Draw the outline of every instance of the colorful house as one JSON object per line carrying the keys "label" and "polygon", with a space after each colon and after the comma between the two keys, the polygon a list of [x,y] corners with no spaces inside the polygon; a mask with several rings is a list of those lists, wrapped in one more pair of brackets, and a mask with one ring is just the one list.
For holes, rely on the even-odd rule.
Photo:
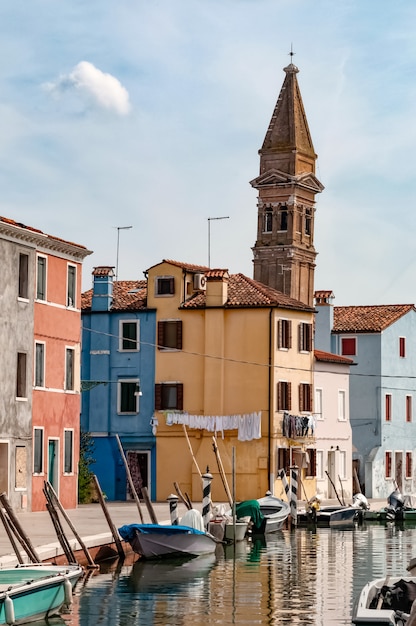
{"label": "colorful house", "polygon": [[350,306],[335,307],[330,304],[317,305],[316,346],[327,345],[329,337],[333,352],[353,359],[355,363],[350,380],[350,417],[352,429],[354,470],[358,478],[362,492],[369,498],[386,498],[397,486],[403,493],[414,494],[416,487],[416,480],[413,463],[415,452],[416,430],[414,411],[416,356],[412,348],[416,338],[416,310],[413,304],[399,305]]}
{"label": "colorful house", "polygon": [[214,500],[221,501],[226,498],[213,448],[213,439],[215,435],[223,466],[231,487],[233,448],[235,452],[236,497],[240,500],[261,497],[269,489],[276,493],[284,493],[278,471],[298,464],[305,491],[310,497],[316,492],[314,436],[307,428],[284,433],[288,415],[307,418],[312,414],[313,328],[313,308],[241,274],[230,275],[228,271],[166,260],[147,270],[148,307],[157,311],[157,346],[155,380],[155,421],[157,425],[157,500],[167,499],[177,481],[183,491],[196,501],[202,500],[201,475],[208,469],[213,476],[212,491]]}
{"label": "colorful house", "polygon": [[82,261],[90,252],[84,247],[47,234],[9,219],[0,217],[0,246],[4,270],[2,280],[2,330],[3,380],[1,399],[1,425],[0,462],[2,466],[3,487],[15,506],[35,511],[45,509],[44,481],[48,480],[55,489],[64,507],[73,508],[77,503],[78,480],[80,392],[80,306]]}
{"label": "colorful house", "polygon": [[147,287],[146,281],[115,281],[112,267],[96,267],[93,272],[93,288],[82,295],[82,406],[81,421],[82,429],[91,435],[94,447],[93,456],[96,462],[90,467],[97,476],[101,487],[109,500],[125,500],[131,497],[126,476],[126,472],[117,440],[118,435],[126,456],[129,469],[138,492],[141,486],[146,486],[152,499],[156,494],[156,446],[151,423],[154,406],[154,374],[156,313],[148,308],[146,303]]}

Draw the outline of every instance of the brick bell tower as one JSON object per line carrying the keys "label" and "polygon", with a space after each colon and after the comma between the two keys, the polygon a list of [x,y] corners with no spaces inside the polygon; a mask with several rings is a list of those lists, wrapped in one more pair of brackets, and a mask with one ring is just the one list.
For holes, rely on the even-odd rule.
{"label": "brick bell tower", "polygon": [[260,175],[249,183],[258,191],[258,214],[257,239],[253,249],[254,279],[278,290],[308,305],[313,307],[315,258],[317,254],[314,247],[315,195],[325,189],[315,175],[316,158],[297,79],[298,68],[292,62],[284,70],[286,74],[260,153]]}

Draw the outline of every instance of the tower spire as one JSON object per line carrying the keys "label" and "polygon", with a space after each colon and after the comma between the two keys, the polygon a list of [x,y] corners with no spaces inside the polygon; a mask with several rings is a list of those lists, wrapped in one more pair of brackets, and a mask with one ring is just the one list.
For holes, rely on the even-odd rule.
{"label": "tower spire", "polygon": [[[291,296],[309,305],[313,305],[315,253],[313,241],[315,205],[315,194],[322,191],[323,187],[315,175],[316,156],[297,79],[299,69],[291,62],[285,69],[285,78],[260,151],[260,175],[250,183],[259,191],[257,240],[253,249],[254,278]],[[290,56],[292,61],[294,53],[291,46]]]}

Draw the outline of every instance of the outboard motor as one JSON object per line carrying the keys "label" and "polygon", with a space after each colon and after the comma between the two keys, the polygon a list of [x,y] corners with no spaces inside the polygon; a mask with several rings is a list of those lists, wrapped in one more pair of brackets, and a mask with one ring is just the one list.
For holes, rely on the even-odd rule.
{"label": "outboard motor", "polygon": [[404,500],[403,496],[397,488],[396,490],[391,493],[387,500],[388,504],[386,508],[386,517],[388,521],[400,520],[403,519]]}
{"label": "outboard motor", "polygon": [[353,507],[358,508],[364,510],[369,510],[370,506],[367,499],[364,495],[360,493],[356,493],[353,497]]}

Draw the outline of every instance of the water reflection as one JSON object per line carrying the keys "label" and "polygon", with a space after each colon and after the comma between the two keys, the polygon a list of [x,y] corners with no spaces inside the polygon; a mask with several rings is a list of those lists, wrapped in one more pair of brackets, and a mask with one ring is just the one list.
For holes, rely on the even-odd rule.
{"label": "water reflection", "polygon": [[274,626],[283,624],[339,626],[351,624],[351,613],[353,601],[368,580],[404,573],[409,560],[414,556],[413,545],[416,539],[416,528],[373,524],[347,530],[335,529],[298,529],[292,532],[284,530],[265,538],[241,542],[235,546],[220,546],[215,555],[187,561],[159,562],[137,562],[133,565],[115,564],[98,574],[85,579],[77,588],[77,595],[72,616],[64,616],[65,624],[73,626],[129,626],[133,624],[163,626],[231,624],[253,624]]}

